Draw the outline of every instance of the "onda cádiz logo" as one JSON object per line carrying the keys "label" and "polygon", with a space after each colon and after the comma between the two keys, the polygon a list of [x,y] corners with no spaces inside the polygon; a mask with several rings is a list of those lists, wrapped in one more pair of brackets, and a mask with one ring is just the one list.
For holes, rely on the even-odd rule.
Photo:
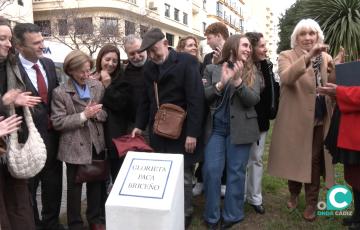
{"label": "onda c\u00e1diz logo", "polygon": [[336,185],[332,187],[327,191],[326,202],[322,201],[318,202],[317,207],[318,208],[317,215],[320,216],[351,216],[353,211],[349,210],[344,210],[346,209],[351,205],[352,199],[353,199],[351,190],[346,186],[344,185]]}

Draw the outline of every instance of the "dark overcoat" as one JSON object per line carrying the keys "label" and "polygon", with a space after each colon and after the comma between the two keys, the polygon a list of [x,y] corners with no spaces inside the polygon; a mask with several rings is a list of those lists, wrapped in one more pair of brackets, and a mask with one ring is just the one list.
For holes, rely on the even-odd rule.
{"label": "dark overcoat", "polygon": [[132,88],[130,84],[124,81],[123,76],[119,76],[112,80],[111,84],[105,89],[104,97],[102,102],[106,111],[108,116],[106,121],[104,125],[105,130],[105,140],[106,146],[108,150],[108,157],[112,159],[118,159],[118,154],[116,148],[111,139],[127,134],[128,130],[129,121],[129,117],[132,113],[131,99],[132,92]]}
{"label": "dark overcoat", "polygon": [[[144,69],[145,86],[144,95],[138,108],[136,122],[136,127],[144,130],[149,122],[149,133],[150,143],[156,152],[171,153],[183,153],[186,167],[196,162],[202,157],[200,156],[202,146],[201,140],[204,104],[204,89],[199,71],[198,62],[196,58],[186,53],[180,53],[170,49],[168,57],[163,64],[158,65],[150,61],[145,64]],[[157,108],[153,83],[157,81],[160,105],[166,103],[171,103],[182,107],[187,113],[186,119],[184,123],[181,135],[177,140],[168,139],[154,134],[152,129]],[[197,137],[197,146],[194,154],[185,152],[185,141],[187,136],[193,137]]]}

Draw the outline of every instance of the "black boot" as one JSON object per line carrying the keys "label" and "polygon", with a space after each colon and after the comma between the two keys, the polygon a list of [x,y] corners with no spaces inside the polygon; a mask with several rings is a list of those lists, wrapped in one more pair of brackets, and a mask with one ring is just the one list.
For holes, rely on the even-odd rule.
{"label": "black boot", "polygon": [[354,211],[353,216],[354,222],[359,222],[360,224],[360,191],[358,191],[354,189],[353,189],[354,205]]}
{"label": "black boot", "polygon": [[349,229],[360,229],[360,191],[353,189],[354,207],[354,211],[352,216],[348,218],[344,218],[342,224],[345,226],[350,226]]}

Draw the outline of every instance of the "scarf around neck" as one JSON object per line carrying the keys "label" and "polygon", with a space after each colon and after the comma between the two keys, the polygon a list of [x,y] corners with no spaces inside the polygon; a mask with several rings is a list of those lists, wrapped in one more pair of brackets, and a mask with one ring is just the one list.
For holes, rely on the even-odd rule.
{"label": "scarf around neck", "polygon": [[74,80],[72,80],[73,83],[78,94],[80,99],[85,100],[87,100],[91,98],[90,92],[89,88],[87,84],[84,85],[86,86],[81,86]]}
{"label": "scarf around neck", "polygon": [[323,85],[322,82],[321,73],[320,69],[322,62],[322,58],[321,54],[317,56],[312,60],[312,67],[313,67],[316,79],[316,87],[322,86]]}

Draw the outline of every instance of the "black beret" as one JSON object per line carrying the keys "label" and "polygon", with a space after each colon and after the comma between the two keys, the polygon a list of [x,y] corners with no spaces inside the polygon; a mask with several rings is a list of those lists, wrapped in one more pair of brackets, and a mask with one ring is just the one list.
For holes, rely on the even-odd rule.
{"label": "black beret", "polygon": [[143,38],[141,46],[138,51],[141,52],[148,49],[152,46],[157,42],[163,39],[165,36],[159,28],[153,28],[151,29],[145,33]]}

